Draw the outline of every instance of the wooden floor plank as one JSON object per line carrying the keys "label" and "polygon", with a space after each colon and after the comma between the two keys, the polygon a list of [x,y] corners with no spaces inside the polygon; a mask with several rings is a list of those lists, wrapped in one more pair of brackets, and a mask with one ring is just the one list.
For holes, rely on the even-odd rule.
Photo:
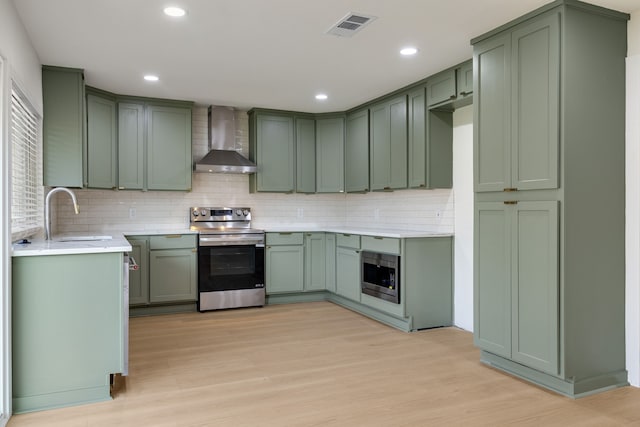
{"label": "wooden floor plank", "polygon": [[8,427],[38,426],[59,427],[129,426],[190,427],[223,426],[479,426],[511,425],[534,426],[597,426],[640,425],[640,389],[627,387],[576,400],[560,396],[481,364],[470,333],[454,328],[446,328],[404,333],[328,302],[319,302],[223,311],[167,315],[130,319],[130,376],[119,379],[112,401],[13,416]]}

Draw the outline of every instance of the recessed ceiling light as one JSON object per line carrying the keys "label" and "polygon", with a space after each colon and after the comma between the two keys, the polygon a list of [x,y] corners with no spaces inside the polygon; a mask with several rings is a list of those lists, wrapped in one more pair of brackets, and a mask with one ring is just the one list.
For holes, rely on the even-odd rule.
{"label": "recessed ceiling light", "polygon": [[327,95],[323,93],[320,93],[314,96],[318,100],[324,100],[328,99],[328,97]]}
{"label": "recessed ceiling light", "polygon": [[159,80],[159,77],[155,75],[145,75],[144,78],[144,80],[152,82],[155,82]]}
{"label": "recessed ceiling light", "polygon": [[401,55],[405,56],[409,56],[414,55],[418,52],[418,49],[414,47],[406,47],[400,50]]}
{"label": "recessed ceiling light", "polygon": [[164,9],[164,13],[169,16],[174,17],[181,17],[185,15],[186,11],[183,9],[179,7],[167,7]]}

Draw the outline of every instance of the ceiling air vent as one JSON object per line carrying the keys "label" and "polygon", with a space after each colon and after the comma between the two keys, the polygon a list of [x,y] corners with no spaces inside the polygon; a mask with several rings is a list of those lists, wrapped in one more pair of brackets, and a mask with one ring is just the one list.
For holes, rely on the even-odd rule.
{"label": "ceiling air vent", "polygon": [[342,37],[352,37],[357,32],[376,19],[376,17],[359,13],[349,13],[329,29],[326,33]]}

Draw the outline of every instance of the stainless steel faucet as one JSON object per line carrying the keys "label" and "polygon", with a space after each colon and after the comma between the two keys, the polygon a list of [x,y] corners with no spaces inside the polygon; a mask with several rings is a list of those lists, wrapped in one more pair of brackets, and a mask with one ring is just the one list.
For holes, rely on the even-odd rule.
{"label": "stainless steel faucet", "polygon": [[72,199],[74,205],[75,215],[79,214],[79,207],[76,196],[70,189],[63,187],[57,187],[50,190],[47,195],[45,201],[45,240],[51,240],[51,218],[50,201],[52,195],[58,192],[65,192],[69,194]]}

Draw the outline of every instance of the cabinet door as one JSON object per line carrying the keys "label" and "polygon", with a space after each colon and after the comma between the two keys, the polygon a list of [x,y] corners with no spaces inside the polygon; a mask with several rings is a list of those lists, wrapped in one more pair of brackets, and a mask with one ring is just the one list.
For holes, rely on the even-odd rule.
{"label": "cabinet door", "polygon": [[129,271],[129,301],[130,305],[149,304],[149,262],[148,243],[147,239],[128,239],[132,249],[130,254],[138,265],[138,269]]}
{"label": "cabinet door", "polygon": [[147,186],[149,190],[190,190],[192,173],[191,109],[187,108],[147,105]]}
{"label": "cabinet door", "polygon": [[338,118],[328,118],[316,120],[316,138],[317,192],[321,193],[334,192],[344,192],[344,118],[340,117]]}
{"label": "cabinet door", "polygon": [[93,188],[114,189],[117,184],[117,139],[116,116],[116,104],[113,100],[90,94],[87,97],[87,165],[88,187]]}
{"label": "cabinet door", "polygon": [[511,222],[507,206],[500,202],[478,202],[476,206],[475,215],[474,264],[474,341],[477,346],[492,353],[511,358],[511,270],[510,266],[511,254]]}
{"label": "cabinet door", "polygon": [[512,360],[555,375],[559,374],[559,270],[558,247],[559,243],[558,224],[558,201],[548,202],[520,202],[512,208],[514,212],[514,219],[511,226],[512,252],[511,268],[512,272]]}
{"label": "cabinet door", "polygon": [[431,106],[445,101],[451,100],[456,98],[456,79],[455,70],[451,69],[438,74],[428,79],[426,88],[427,92],[427,105]]}
{"label": "cabinet door", "polygon": [[296,191],[304,193],[315,193],[316,189],[316,146],[315,123],[315,119],[295,118],[296,134]]}
{"label": "cabinet door", "polygon": [[512,179],[511,186],[520,190],[535,189],[549,189],[558,187],[559,113],[559,102],[560,90],[559,86],[560,60],[559,13],[542,18],[513,32],[512,39],[512,76],[511,80],[512,100],[511,126],[512,154]]}
{"label": "cabinet door", "polygon": [[345,160],[345,190],[348,192],[365,192],[369,190],[369,109],[364,109],[347,116],[346,121]]}
{"label": "cabinet door", "polygon": [[346,298],[356,301],[360,301],[360,289],[361,285],[360,274],[360,251],[349,248],[338,247],[336,250],[336,293]]}
{"label": "cabinet door", "polygon": [[84,79],[82,70],[51,67],[43,67],[42,74],[43,108],[43,185],[48,186],[83,187],[85,178],[84,173],[84,156],[86,132]]}
{"label": "cabinet door", "polygon": [[144,106],[141,104],[129,103],[118,103],[118,185],[120,189],[141,189],[145,188],[144,177],[145,173],[144,166]]}
{"label": "cabinet door", "polygon": [[384,103],[371,107],[370,112],[370,150],[371,190],[385,190],[407,188],[407,98],[405,94]]}
{"label": "cabinet door", "polygon": [[428,119],[427,160],[427,188],[452,188],[453,182],[453,112],[447,111],[429,110],[427,115]]}
{"label": "cabinet door", "polygon": [[265,275],[266,281],[265,285],[267,294],[272,294],[276,293],[302,291],[304,282],[303,270],[304,266],[303,245],[290,246],[284,245],[282,246],[267,246],[265,256]]}
{"label": "cabinet door", "polygon": [[511,133],[511,119],[510,115],[511,89],[510,85],[511,67],[511,36],[507,34],[474,45],[474,65],[476,72],[474,84],[475,91],[474,96],[474,183],[476,192],[493,191],[502,191],[506,188],[511,188],[511,147],[510,143]]}
{"label": "cabinet door", "polygon": [[468,61],[456,69],[456,79],[457,93],[458,97],[465,97],[471,95],[473,92],[473,61]]}
{"label": "cabinet door", "polygon": [[305,237],[304,256],[305,260],[304,271],[305,278],[304,285],[304,290],[308,291],[317,290],[324,290],[326,287],[326,267],[325,260],[326,256],[325,239],[324,233],[306,233]]}
{"label": "cabinet door", "polygon": [[294,191],[295,164],[294,127],[293,117],[258,115],[256,119],[256,133],[255,137],[257,172],[257,191],[286,192]]}
{"label": "cabinet door", "polygon": [[410,93],[408,97],[408,150],[409,154],[408,163],[409,187],[414,188],[423,188],[427,187],[426,176],[427,155],[426,150],[426,117],[425,94],[425,88],[422,87]]}
{"label": "cabinet door", "polygon": [[186,301],[195,301],[197,298],[197,249],[151,250],[149,263],[150,267],[150,302],[154,303],[163,302]]}
{"label": "cabinet door", "polygon": [[326,236],[325,247],[326,251],[325,258],[325,265],[326,269],[325,276],[325,284],[326,290],[332,292],[336,292],[336,235],[331,233],[327,233]]}

